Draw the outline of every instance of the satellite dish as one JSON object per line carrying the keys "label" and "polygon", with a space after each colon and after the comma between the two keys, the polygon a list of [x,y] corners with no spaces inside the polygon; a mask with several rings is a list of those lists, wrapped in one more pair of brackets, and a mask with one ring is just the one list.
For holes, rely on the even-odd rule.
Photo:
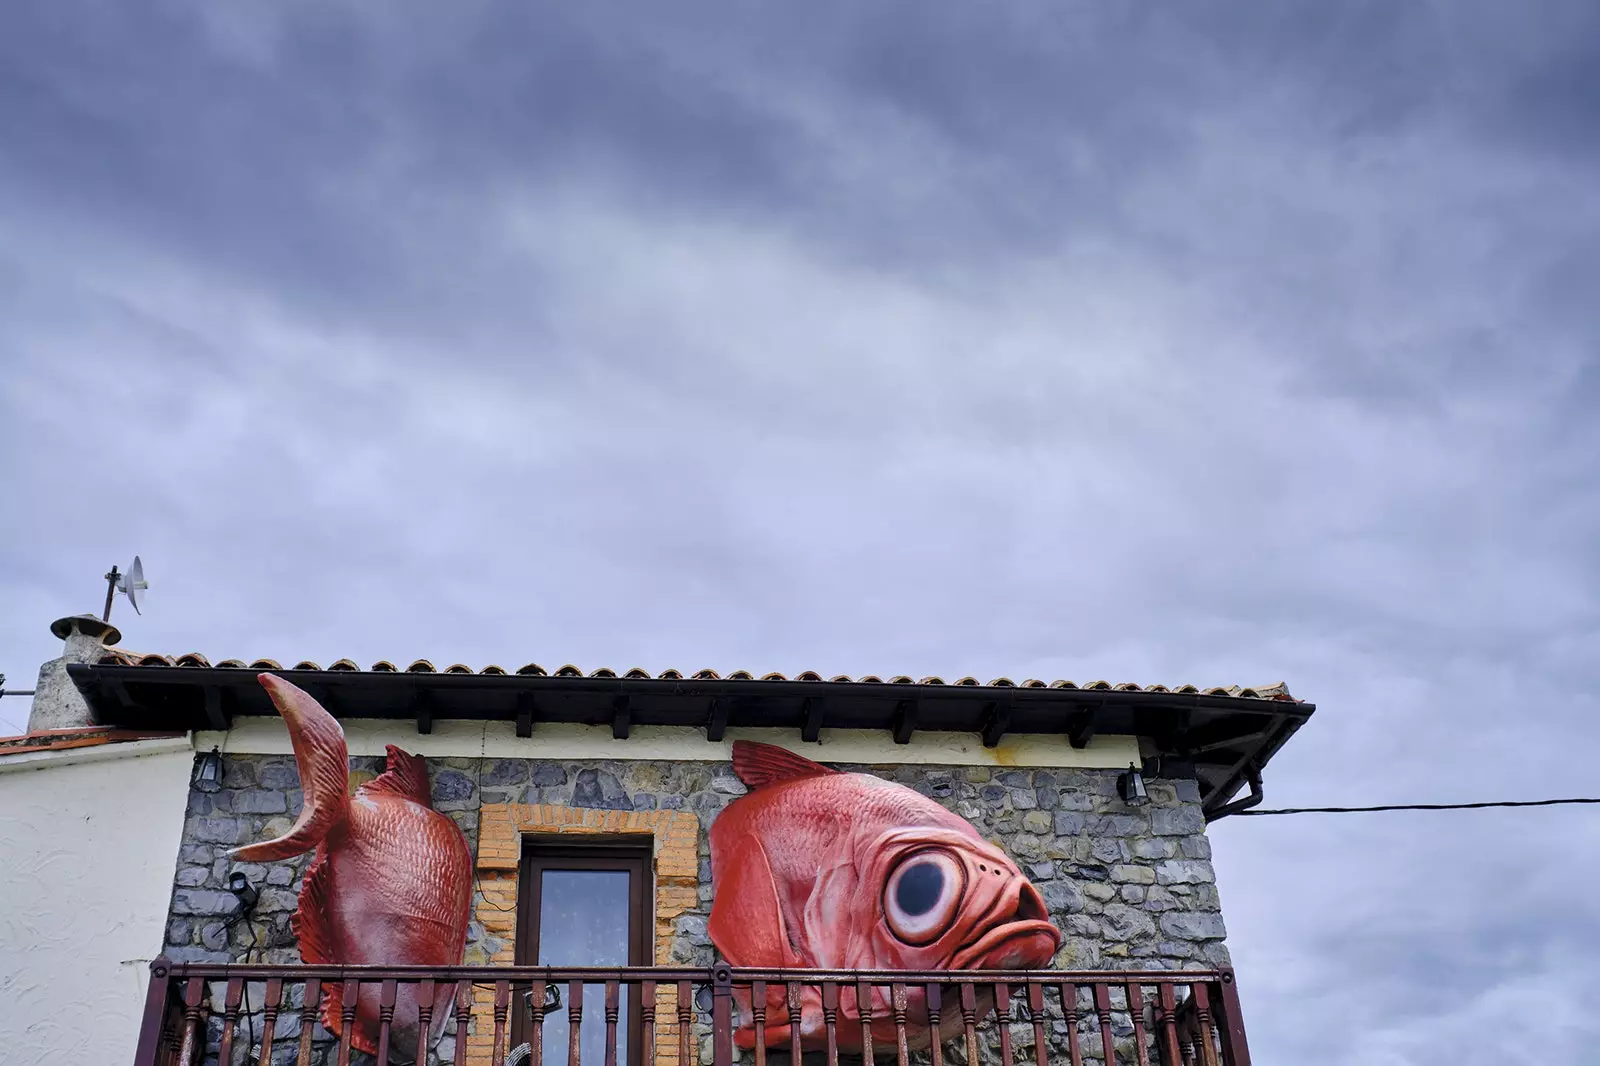
{"label": "satellite dish", "polygon": [[115,592],[121,591],[127,598],[137,614],[142,614],[140,607],[141,595],[149,586],[145,578],[140,557],[136,555],[126,574],[120,573],[115,566],[105,576],[108,582],[105,605],[101,621],[109,622],[109,617]]}
{"label": "satellite dish", "polygon": [[120,578],[117,584],[118,590],[124,593],[135,610],[137,614],[142,614],[139,606],[141,595],[148,587],[148,583],[145,579],[140,557],[136,555],[127,573]]}

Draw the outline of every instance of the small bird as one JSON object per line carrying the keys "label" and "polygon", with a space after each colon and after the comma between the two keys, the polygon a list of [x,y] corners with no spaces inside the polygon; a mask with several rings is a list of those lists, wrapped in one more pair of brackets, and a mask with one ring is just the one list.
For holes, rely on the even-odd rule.
{"label": "small bird", "polygon": [[[348,795],[348,750],[342,727],[315,699],[288,681],[264,672],[258,676],[288,727],[302,785],[303,805],[296,822],[283,837],[234,849],[232,856],[250,862],[277,861],[317,849],[304,878],[292,924],[306,964],[460,965],[463,956],[472,892],[472,859],[461,828],[432,807],[425,759],[388,745],[386,771]],[[418,1058],[419,1012],[412,986],[400,985],[391,1028],[391,1050]],[[351,1036],[351,1046],[373,1055],[377,1050],[379,988],[364,987],[358,997]],[[331,1033],[342,1035],[342,987],[329,983],[323,989],[322,1022]],[[442,1030],[448,1011],[437,1012],[435,1028]]]}
{"label": "small bird", "polygon": [[[1049,964],[1062,941],[1040,893],[1001,850],[984,840],[971,823],[910,788],[868,774],[838,772],[774,745],[735,741],[732,754],[735,773],[752,791],[730,804],[711,825],[710,842],[714,894],[708,928],[714,944],[731,966],[764,968],[937,970],[1038,968]],[[783,984],[769,985],[765,1033],[768,1046],[787,1046],[792,1025]],[[836,1037],[841,1050],[861,1051],[862,1035],[855,989],[841,989]],[[805,1049],[822,1047],[825,1037],[820,989],[806,987],[798,1022]],[[885,989],[873,992],[873,1046],[896,1046],[896,1033]],[[745,1048],[755,1043],[748,991],[734,991],[741,1018],[735,1041]],[[924,1016],[925,992],[912,989],[910,1017]],[[924,1031],[912,1040],[925,1048],[931,1035]],[[945,1020],[958,1028],[961,1019],[947,1010]]]}

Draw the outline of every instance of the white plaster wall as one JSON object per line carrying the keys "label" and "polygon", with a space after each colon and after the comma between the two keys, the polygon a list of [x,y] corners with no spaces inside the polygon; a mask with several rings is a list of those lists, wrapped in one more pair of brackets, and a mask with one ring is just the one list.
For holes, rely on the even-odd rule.
{"label": "white plaster wall", "polygon": [[[1009,734],[994,748],[984,747],[978,734],[922,731],[914,734],[909,744],[899,746],[885,730],[821,729],[819,743],[801,742],[796,729],[728,728],[723,742],[708,742],[699,727],[635,726],[626,740],[614,739],[610,727],[540,722],[529,739],[516,737],[514,722],[437,721],[431,734],[418,734],[410,722],[392,720],[346,719],[341,721],[350,755],[384,755],[386,744],[395,744],[412,753],[435,757],[475,757],[570,760],[574,759],[729,761],[734,740],[745,739],[775,744],[822,762],[959,765],[1042,768],[1122,769],[1139,759],[1138,738],[1118,735],[1095,736],[1084,749],[1074,749],[1064,736]],[[292,748],[286,728],[280,718],[250,717],[240,719],[229,733],[204,731],[195,734],[195,749],[241,754],[291,754]]]}
{"label": "white plaster wall", "polygon": [[131,1061],[136,1045],[150,961],[161,949],[193,758],[188,739],[166,739],[0,758],[0,1061],[8,1066]]}

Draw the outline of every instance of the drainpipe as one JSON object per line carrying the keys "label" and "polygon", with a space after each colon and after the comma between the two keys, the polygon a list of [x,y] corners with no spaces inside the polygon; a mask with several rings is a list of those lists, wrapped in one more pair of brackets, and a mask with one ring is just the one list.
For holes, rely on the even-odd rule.
{"label": "drainpipe", "polygon": [[1260,772],[1252,765],[1245,769],[1251,792],[1245,797],[1231,802],[1206,815],[1206,820],[1208,824],[1229,815],[1237,813],[1259,805],[1264,797]]}

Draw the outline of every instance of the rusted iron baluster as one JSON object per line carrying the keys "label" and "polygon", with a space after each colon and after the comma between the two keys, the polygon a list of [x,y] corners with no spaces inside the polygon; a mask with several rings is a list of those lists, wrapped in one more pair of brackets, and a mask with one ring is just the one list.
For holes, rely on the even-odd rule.
{"label": "rusted iron baluster", "polygon": [[338,1066],[349,1066],[352,1047],[353,1030],[360,989],[359,980],[347,979],[342,984],[342,1003],[338,1058]]}
{"label": "rusted iron baluster", "polygon": [[203,1041],[200,1029],[200,1019],[205,993],[205,984],[201,978],[190,978],[186,986],[184,1000],[184,1021],[178,1061],[178,1066],[198,1066],[198,1060],[195,1056],[197,1051],[203,1054]]}
{"label": "rusted iron baluster", "polygon": [[1063,1014],[1066,1024],[1070,1066],[1084,1066],[1078,1031],[1079,1016],[1078,1009],[1078,990],[1076,984],[1071,982],[1063,982],[1060,987],[1060,992]]}
{"label": "rusted iron baluster", "polygon": [[1096,1018],[1101,1031],[1103,1053],[1107,1064],[1115,1063],[1115,1059],[1111,1012],[1110,989],[1108,985],[1101,983],[1096,983],[1093,990]]}
{"label": "rusted iron baluster", "polygon": [[[654,1066],[655,1061],[656,1017],[656,983],[652,981],[643,981],[641,987],[641,1058],[642,1066]],[[538,1066],[536,1058],[530,1066]]]}
{"label": "rusted iron baluster", "polygon": [[[1216,1048],[1212,1030],[1212,1016],[1210,1000],[1210,985],[1205,982],[1197,982],[1192,988],[1195,1009],[1194,1020],[1196,1039],[1199,1049],[1199,1059],[1202,1066],[1219,1066]],[[1227,1066],[1235,1066],[1231,1062]]]}
{"label": "rusted iron baluster", "polygon": [[766,1066],[766,1037],[767,985],[765,981],[757,980],[752,982],[751,997],[754,1040],[754,1058],[755,1066]]}
{"label": "rusted iron baluster", "polygon": [[1228,1066],[1250,1066],[1250,1056],[1243,1023],[1235,975],[1233,969],[1224,969],[1221,974],[1221,990],[1220,1001],[1217,1005],[1219,1030],[1221,1034]]}
{"label": "rusted iron baluster", "polygon": [[733,1049],[732,1034],[732,980],[731,967],[725,962],[717,962],[711,970],[713,1000],[712,1013],[712,1049],[714,1066],[732,1066]]}
{"label": "rusted iron baluster", "polygon": [[994,985],[996,1022],[999,1036],[1002,1066],[1012,1066],[1012,1038],[1010,1028],[1012,1020],[1011,993],[1009,985],[1004,982],[999,982]]}
{"label": "rusted iron baluster", "polygon": [[966,1063],[970,1066],[975,1066],[979,1062],[976,1032],[976,995],[974,985],[965,982],[960,985],[959,998],[960,1011],[963,1019],[966,1053]]}
{"label": "rusted iron baluster", "polygon": [[[797,1066],[802,1062],[801,1029],[803,998],[803,990],[798,982],[791,981],[786,983],[786,994],[790,1039],[791,1063]],[[832,1030],[830,1025],[829,1030],[831,1036]]]}
{"label": "rusted iron baluster", "polygon": [[184,1007],[180,996],[172,1005],[172,1009],[164,1021],[163,1036],[165,1055],[161,1060],[162,1066],[171,1066],[176,1062],[181,1047],[184,1024]]}
{"label": "rusted iron baluster", "polygon": [[1180,1055],[1176,1022],[1176,998],[1174,986],[1167,982],[1162,982],[1158,986],[1155,1004],[1155,1021],[1157,1028],[1162,1066],[1180,1066]]}
{"label": "rusted iron baluster", "polygon": [[1195,1038],[1195,1002],[1192,984],[1189,989],[1189,994],[1177,1009],[1177,1026],[1179,1038],[1182,1066],[1195,1066],[1196,1057],[1198,1053]]}
{"label": "rusted iron baluster", "polygon": [[[422,980],[416,985],[415,996],[418,1007],[418,1043],[417,1062],[424,1062],[432,1044],[432,1027],[435,996],[435,982],[431,980]],[[260,1066],[269,1066],[266,1062]]]}
{"label": "rusted iron baluster", "polygon": [[266,981],[264,993],[263,1012],[263,1029],[257,1066],[271,1066],[271,1057],[274,1038],[276,1021],[280,1011],[282,996],[282,978],[271,978]]}
{"label": "rusted iron baluster", "polygon": [[1146,1040],[1146,1029],[1144,1019],[1144,1003],[1142,986],[1135,982],[1129,982],[1125,987],[1129,1011],[1133,1028],[1133,1036],[1137,1066],[1151,1066]]}
{"label": "rusted iron baluster", "polygon": [[1027,1004],[1032,1023],[1035,1051],[1035,1066],[1048,1066],[1048,1056],[1046,1043],[1043,987],[1035,981],[1030,981],[1027,986]]}
{"label": "rusted iron baluster", "polygon": [[908,995],[905,985],[901,983],[892,983],[890,1000],[891,1012],[896,1030],[897,1062],[899,1066],[909,1066],[909,1048],[906,1027],[907,1021]]}
{"label": "rusted iron baluster", "polygon": [[872,1003],[873,991],[871,984],[863,980],[858,980],[856,987],[858,1012],[863,1040],[862,1059],[862,1066],[874,1066],[872,1025],[873,1017]]}
{"label": "rusted iron baluster", "polygon": [[942,987],[936,983],[930,983],[925,987],[926,1004],[930,1036],[930,1066],[943,1066],[942,1027]]}
{"label": "rusted iron baluster", "polygon": [[[511,991],[509,980],[500,980],[495,982],[495,994],[493,1004],[493,1033],[490,1066],[503,1066],[506,1044],[506,1030]],[[386,1062],[380,1057],[380,1063]]]}
{"label": "rusted iron baluster", "polygon": [[[821,992],[826,1040],[826,1066],[838,1066],[838,1046],[836,1026],[839,1002],[839,987],[830,981],[822,985]],[[799,1037],[794,1037],[796,1044]]]}
{"label": "rusted iron baluster", "polygon": [[547,983],[541,979],[532,983],[528,1000],[531,1019],[530,1030],[530,1055],[527,1066],[541,1066],[543,1053],[544,1022],[546,1010]]}
{"label": "rusted iron baluster", "polygon": [[680,981],[677,985],[677,1003],[676,1008],[679,1030],[679,1066],[693,1066],[697,1058],[693,1055],[692,1026],[693,993],[691,981]]}
{"label": "rusted iron baluster", "polygon": [[161,1052],[169,1010],[170,988],[170,960],[165,956],[159,956],[151,963],[145,1003],[135,1060],[136,1066],[156,1066]]}
{"label": "rusted iron baluster", "polygon": [[466,1066],[466,1054],[473,1003],[473,987],[469,980],[457,981],[454,1002],[454,1012],[456,1023],[454,1050],[454,1066]]}
{"label": "rusted iron baluster", "polygon": [[568,986],[568,1010],[569,1030],[567,1066],[581,1066],[581,1047],[580,1043],[581,1033],[583,982],[578,980],[571,980]]}
{"label": "rusted iron baluster", "polygon": [[388,1066],[391,1031],[397,996],[397,982],[393,980],[385,980],[380,984],[379,1001],[379,1031],[376,1056],[377,1063]]}
{"label": "rusted iron baluster", "polygon": [[[619,1013],[619,985],[617,980],[608,980],[606,984],[604,1005],[605,1023],[605,1053],[604,1062],[605,1066],[617,1066],[617,1029]],[[493,1066],[502,1066],[497,1061]]]}
{"label": "rusted iron baluster", "polygon": [[312,1038],[322,994],[322,982],[317,978],[307,978],[304,987],[304,996],[300,1012],[300,1024],[297,1066],[311,1066]]}
{"label": "rusted iron baluster", "polygon": [[231,1066],[234,1039],[240,1012],[240,1006],[243,989],[243,980],[239,978],[232,978],[227,983],[225,995],[223,1019],[219,1050],[219,1063]]}

